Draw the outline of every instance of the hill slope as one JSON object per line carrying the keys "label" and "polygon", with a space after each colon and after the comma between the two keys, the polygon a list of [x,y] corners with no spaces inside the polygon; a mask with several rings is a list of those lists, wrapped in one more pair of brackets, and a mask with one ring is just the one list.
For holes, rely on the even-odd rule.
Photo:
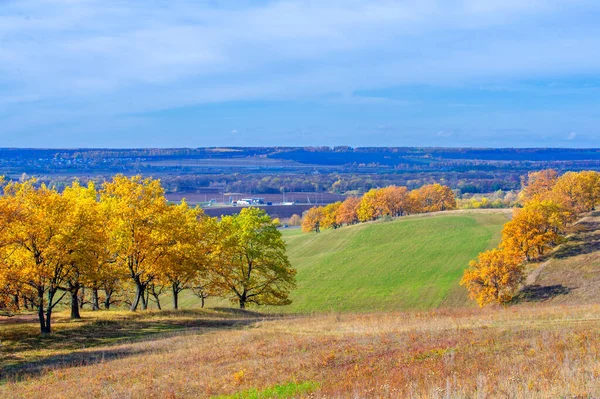
{"label": "hill slope", "polygon": [[548,260],[536,266],[528,277],[526,285],[522,291],[525,299],[531,301],[549,301],[559,303],[600,303],[600,297],[600,252],[600,211],[596,211],[581,219],[574,227],[573,233],[567,237],[567,241],[556,249],[550,256]]}
{"label": "hill slope", "polygon": [[292,293],[293,304],[283,310],[291,312],[396,310],[433,308],[445,305],[451,306],[467,304],[466,293],[457,285],[469,261],[482,251],[497,244],[501,227],[508,219],[510,213],[506,211],[459,211],[427,215],[417,215],[388,222],[374,222],[325,231],[319,234],[302,234],[299,230],[285,232],[290,261],[298,271],[298,289]]}

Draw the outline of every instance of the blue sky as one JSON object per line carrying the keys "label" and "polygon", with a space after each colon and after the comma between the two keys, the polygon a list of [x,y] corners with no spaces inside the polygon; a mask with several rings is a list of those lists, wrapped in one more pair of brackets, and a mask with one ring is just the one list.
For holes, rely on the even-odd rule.
{"label": "blue sky", "polygon": [[94,0],[0,0],[0,147],[175,147],[300,145],[535,147],[600,147],[600,2],[592,0],[516,0],[380,1],[376,0],[202,1],[156,0],[134,1]]}

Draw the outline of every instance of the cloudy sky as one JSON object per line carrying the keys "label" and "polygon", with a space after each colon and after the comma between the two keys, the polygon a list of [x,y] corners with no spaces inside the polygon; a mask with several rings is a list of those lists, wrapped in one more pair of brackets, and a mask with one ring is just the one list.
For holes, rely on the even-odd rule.
{"label": "cloudy sky", "polygon": [[596,0],[397,0],[231,0],[227,1],[133,0],[0,0],[0,147],[165,147],[297,145],[403,146],[600,147],[600,2]]}

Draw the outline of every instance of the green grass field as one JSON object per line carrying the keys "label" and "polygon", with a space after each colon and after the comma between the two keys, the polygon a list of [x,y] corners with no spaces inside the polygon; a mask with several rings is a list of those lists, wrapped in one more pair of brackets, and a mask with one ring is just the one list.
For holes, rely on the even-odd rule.
{"label": "green grass field", "polygon": [[288,244],[288,252],[291,263],[298,271],[298,288],[292,293],[293,305],[278,309],[289,312],[358,311],[420,309],[467,304],[466,293],[458,284],[464,270],[470,260],[476,257],[478,253],[497,244],[501,227],[508,219],[507,212],[461,212],[433,215],[418,215],[385,222],[376,222],[346,227],[336,230],[327,230],[320,233],[303,234],[298,230],[285,231],[284,236]]}

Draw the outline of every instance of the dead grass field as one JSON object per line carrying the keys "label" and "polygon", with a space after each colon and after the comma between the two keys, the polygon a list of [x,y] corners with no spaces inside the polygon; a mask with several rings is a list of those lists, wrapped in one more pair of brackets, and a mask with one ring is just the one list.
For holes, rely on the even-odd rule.
{"label": "dead grass field", "polygon": [[[354,314],[332,314],[264,320],[258,315],[203,314],[191,312],[127,316],[118,312],[109,318],[125,330],[154,326],[159,330],[118,342],[103,341],[103,334],[97,333],[98,344],[90,349],[83,340],[73,357],[74,346],[63,348],[64,342],[79,335],[78,330],[61,326],[61,339],[36,343],[12,353],[31,356],[0,386],[0,398],[194,398],[238,394],[232,397],[390,398],[484,398],[491,397],[514,398],[588,398],[600,396],[600,305],[560,306],[529,304],[502,309],[469,309],[422,312]],[[45,369],[24,367],[42,362],[49,357],[66,356],[64,362],[46,363]],[[87,314],[83,325],[93,326],[108,320],[106,314],[98,319]],[[180,331],[163,326],[195,323]],[[20,329],[35,328],[27,323],[19,322]]]}

